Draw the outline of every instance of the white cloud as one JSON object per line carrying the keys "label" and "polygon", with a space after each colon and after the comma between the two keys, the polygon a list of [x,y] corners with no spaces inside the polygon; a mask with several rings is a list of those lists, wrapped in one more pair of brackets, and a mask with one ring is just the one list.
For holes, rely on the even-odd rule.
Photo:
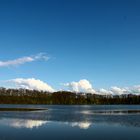
{"label": "white cloud", "polygon": [[127,87],[121,88],[116,86],[112,87],[108,90],[102,89],[100,89],[98,93],[104,95],[104,94],[107,95],[105,94],[118,95],[132,94],[135,95],[140,95],[140,85],[135,85],[137,86]]}
{"label": "white cloud", "polygon": [[17,79],[8,80],[8,82],[13,83],[14,83],[17,88],[23,88],[33,90],[38,90],[41,91],[39,90],[53,92],[55,91],[51,86],[44,82],[38,79],[30,78],[26,79],[22,78],[15,78]]}
{"label": "white cloud", "polygon": [[82,80],[81,80],[77,82],[72,82],[64,84],[63,85],[68,88],[69,91],[73,91],[78,93],[79,92],[89,93],[101,95],[116,95],[131,94],[140,95],[140,85],[138,85],[130,87],[126,87],[122,88],[115,86],[112,87],[108,89],[105,89],[103,88],[95,90],[92,85],[88,80],[84,79]]}
{"label": "white cloud", "polygon": [[135,85],[135,86],[127,88],[128,93],[135,94],[136,95],[140,95],[140,85]]}
{"label": "white cloud", "polygon": [[120,95],[128,93],[128,90],[124,88],[120,88],[115,86],[110,88],[112,89],[111,90],[113,94]]}
{"label": "white cloud", "polygon": [[109,90],[103,89],[104,88],[100,89],[98,89],[100,90],[96,92],[97,94],[104,95],[109,95],[113,94],[113,92]]}
{"label": "white cloud", "polygon": [[69,89],[70,90],[76,92],[80,92],[91,93],[95,93],[95,91],[92,86],[92,85],[88,80],[84,79],[82,80],[81,80],[78,82],[73,82],[64,84],[64,86],[68,87]]}
{"label": "white cloud", "polygon": [[137,85],[135,86],[131,89],[134,93],[140,93],[140,85]]}
{"label": "white cloud", "polygon": [[[136,85],[131,87],[120,87],[114,86],[108,89],[100,88],[102,89],[94,89],[92,85],[88,80],[84,79],[77,82],[72,82],[64,84],[63,84],[66,88],[61,89],[62,91],[64,90],[79,93],[88,93],[102,95],[128,95],[126,94],[140,95],[140,85]],[[15,85],[14,87],[19,88],[23,88],[32,90],[47,91],[52,92],[56,91],[56,90],[46,83],[38,79],[32,78],[26,78],[28,79],[20,78],[15,78],[17,79],[12,79],[5,82],[11,83],[13,88],[13,84]]]}
{"label": "white cloud", "polygon": [[15,66],[20,65],[26,63],[35,61],[40,60],[42,59],[46,61],[47,60],[50,58],[43,53],[39,53],[39,54],[32,56],[27,56],[19,58],[12,60],[4,61],[0,61],[0,67],[2,67]]}

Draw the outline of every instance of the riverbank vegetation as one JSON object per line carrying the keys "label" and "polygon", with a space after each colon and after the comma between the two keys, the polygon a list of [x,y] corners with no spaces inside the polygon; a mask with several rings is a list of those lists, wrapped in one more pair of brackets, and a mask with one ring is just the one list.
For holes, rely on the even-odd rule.
{"label": "riverbank vegetation", "polygon": [[81,93],[76,93],[65,91],[60,91],[52,93],[41,91],[34,90],[20,89],[12,89],[0,88],[0,104],[51,104],[68,104],[72,105],[81,104],[119,104],[140,104],[140,95],[124,94],[126,95],[101,95],[86,93],[87,94]]}

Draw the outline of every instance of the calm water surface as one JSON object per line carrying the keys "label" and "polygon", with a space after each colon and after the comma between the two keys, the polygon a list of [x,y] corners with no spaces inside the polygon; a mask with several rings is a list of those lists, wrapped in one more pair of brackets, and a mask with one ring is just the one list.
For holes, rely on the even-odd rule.
{"label": "calm water surface", "polygon": [[37,108],[47,108],[49,109],[44,111],[22,112],[0,112],[0,140],[57,140],[86,140],[140,140],[140,105],[134,106],[122,106],[118,105],[114,106],[107,106],[103,105],[95,106],[64,106],[32,105],[0,105],[0,107],[23,107],[23,108],[27,107],[32,108],[30,107]]}

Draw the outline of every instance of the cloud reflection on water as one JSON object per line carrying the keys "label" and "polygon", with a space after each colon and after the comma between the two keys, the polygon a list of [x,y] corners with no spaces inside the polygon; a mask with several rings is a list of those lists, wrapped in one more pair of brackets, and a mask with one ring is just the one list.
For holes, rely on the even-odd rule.
{"label": "cloud reflection on water", "polygon": [[[0,121],[0,125],[11,126],[9,127],[18,128],[25,128],[29,129],[38,128],[42,126],[48,124],[46,123],[51,123],[51,121],[35,120],[19,119],[13,119],[7,118],[9,119],[1,119]],[[87,129],[93,124],[87,121],[83,121],[85,122],[54,122],[56,123],[64,125],[68,125],[72,127],[76,127],[82,129]]]}
{"label": "cloud reflection on water", "polygon": [[129,126],[134,127],[140,127],[140,112],[139,110],[140,106],[46,106],[44,107],[49,109],[48,110],[39,112],[34,111],[30,112],[0,112],[0,118],[1,116],[0,122],[0,126],[1,124],[5,124],[15,128],[30,128],[28,129],[36,128],[40,127],[49,123],[57,125],[65,125],[69,126],[73,128],[88,129],[94,124],[95,125],[101,124],[114,125],[126,126],[129,127]]}
{"label": "cloud reflection on water", "polygon": [[29,129],[41,127],[41,126],[46,124],[48,121],[36,120],[32,120],[18,119],[1,119],[0,122],[0,124],[6,125],[11,127],[18,128],[29,128]]}
{"label": "cloud reflection on water", "polygon": [[91,128],[89,127],[93,124],[89,122],[74,122],[69,124],[73,127],[77,127],[81,129],[86,129]]}

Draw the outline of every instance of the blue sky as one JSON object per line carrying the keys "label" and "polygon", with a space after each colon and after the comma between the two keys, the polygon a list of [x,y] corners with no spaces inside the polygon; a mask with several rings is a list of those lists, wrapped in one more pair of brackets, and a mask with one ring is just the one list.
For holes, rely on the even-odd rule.
{"label": "blue sky", "polygon": [[95,88],[108,88],[112,86],[118,86],[120,87],[137,85],[140,84],[140,79],[139,75],[140,69],[140,10],[140,0],[64,0],[0,0],[0,61],[6,61],[13,60],[27,56],[33,56],[43,53],[50,58],[47,62],[42,59],[16,66],[0,66],[0,81],[18,78],[32,78],[39,79],[50,84],[57,89],[59,89],[61,83],[65,83],[73,81],[78,81],[81,79],[86,79],[90,81]]}

